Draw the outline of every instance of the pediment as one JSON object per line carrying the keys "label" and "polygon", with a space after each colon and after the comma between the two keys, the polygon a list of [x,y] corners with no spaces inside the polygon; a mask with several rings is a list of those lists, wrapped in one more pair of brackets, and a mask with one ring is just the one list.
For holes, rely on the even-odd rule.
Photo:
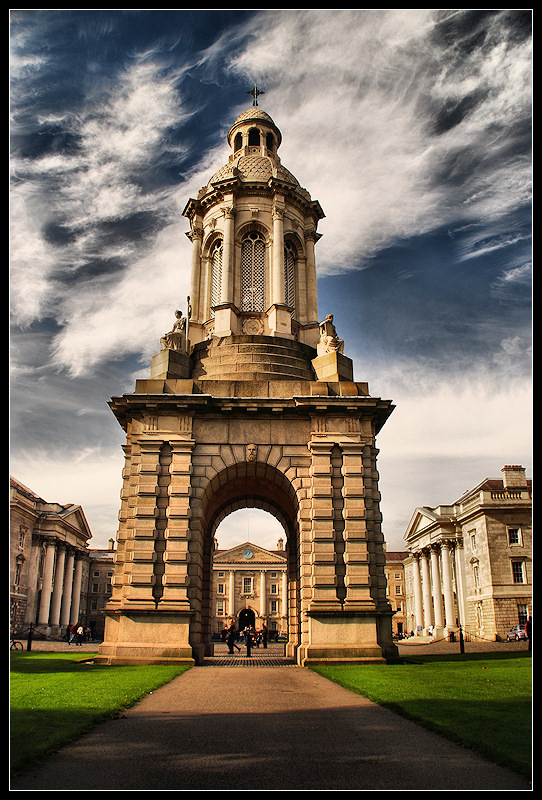
{"label": "pediment", "polygon": [[259,564],[272,564],[283,565],[286,561],[286,553],[277,552],[273,552],[247,541],[243,544],[237,545],[227,550],[220,550],[215,553],[213,557],[213,563],[218,564],[238,564],[240,563],[248,565],[256,563]]}
{"label": "pediment", "polygon": [[450,533],[450,526],[452,523],[450,516],[442,513],[443,509],[442,507],[431,508],[427,506],[423,506],[415,509],[403,538],[407,542],[412,543],[427,536],[431,538],[440,535],[444,532]]}

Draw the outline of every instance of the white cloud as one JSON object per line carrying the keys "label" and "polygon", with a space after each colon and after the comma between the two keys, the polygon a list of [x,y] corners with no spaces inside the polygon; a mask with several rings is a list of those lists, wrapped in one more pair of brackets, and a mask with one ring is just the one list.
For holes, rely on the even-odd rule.
{"label": "white cloud", "polygon": [[[340,11],[290,10],[266,12],[252,22],[256,36],[231,59],[234,70],[262,81],[267,93],[262,103],[283,131],[282,161],[322,204],[327,217],[319,226],[324,235],[318,250],[320,272],[330,272],[355,266],[395,240],[461,220],[498,217],[530,201],[530,164],[508,152],[504,164],[497,166],[497,158],[510,144],[510,126],[529,115],[531,100],[531,43],[513,47],[502,41],[498,20],[488,24],[486,48],[473,48],[468,58],[458,56],[454,44],[446,48],[434,36],[437,19],[456,14],[428,9]],[[478,99],[471,111],[447,131],[435,133],[435,115],[442,109],[475,95]],[[462,163],[466,155],[476,160],[476,170]]]}
{"label": "white cloud", "polygon": [[[530,471],[532,464],[532,387],[529,379],[515,380],[505,384],[499,377],[483,376],[466,378],[450,375],[450,381],[436,383],[412,374],[412,386],[392,380],[387,388],[382,381],[383,397],[390,397],[396,407],[377,438],[379,472],[385,535],[390,549],[402,549],[402,537],[415,506],[452,503],[465,491],[487,477],[501,479],[501,467],[508,463],[522,464]],[[517,342],[509,344],[513,351]]]}
{"label": "white cloud", "polygon": [[11,457],[10,473],[48,503],[75,504],[81,506],[94,536],[90,541],[90,547],[105,547],[110,538],[116,538],[120,505],[120,492],[122,484],[122,470],[124,463],[124,455],[121,448],[87,448],[80,451],[76,447],[68,451],[41,450],[37,447],[30,452],[19,451]]}

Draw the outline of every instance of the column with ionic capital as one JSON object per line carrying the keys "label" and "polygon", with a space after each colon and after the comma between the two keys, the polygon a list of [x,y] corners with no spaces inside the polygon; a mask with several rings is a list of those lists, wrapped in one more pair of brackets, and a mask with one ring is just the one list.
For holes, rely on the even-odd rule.
{"label": "column with ionic capital", "polygon": [[442,569],[444,596],[445,625],[448,632],[455,627],[455,621],[452,572],[451,553],[451,546],[449,542],[442,542],[441,548],[442,558]]}
{"label": "column with ionic capital", "polygon": [[273,259],[272,300],[273,304],[280,305],[284,305],[286,301],[285,292],[284,259],[284,211],[282,205],[275,205],[273,212]]}
{"label": "column with ionic capital", "polygon": [[259,591],[260,595],[259,612],[260,617],[263,618],[266,616],[266,575],[264,570],[260,570],[260,586]]}
{"label": "column with ionic capital", "polygon": [[456,581],[457,607],[458,607],[459,622],[462,627],[466,627],[467,623],[465,604],[465,590],[464,567],[464,556],[463,540],[459,539],[455,541],[454,554],[454,562]]}
{"label": "column with ionic capital", "polygon": [[81,556],[76,556],[75,569],[73,581],[70,620],[73,623],[78,622],[79,618],[80,605],[83,562]]}
{"label": "column with ionic capital", "polygon": [[199,307],[200,299],[201,261],[201,251],[203,236],[203,227],[194,222],[188,235],[192,243],[190,297],[192,309],[192,317],[199,322],[201,321],[201,312]]}
{"label": "column with ionic capital", "polygon": [[420,555],[420,559],[422,579],[422,588],[423,604],[425,627],[425,632],[426,634],[430,625],[431,627],[434,623],[432,600],[431,582],[429,568],[429,563],[426,551],[421,551]]}
{"label": "column with ionic capital", "polygon": [[75,554],[71,548],[68,552],[65,565],[64,578],[64,583],[61,608],[60,621],[60,625],[64,627],[70,625],[70,614],[72,598],[72,591],[74,570]]}
{"label": "column with ionic capital", "polygon": [[222,276],[220,304],[233,303],[233,275],[234,253],[234,237],[235,209],[231,207],[224,208],[224,232],[223,245],[222,268]]}
{"label": "column with ionic capital", "polygon": [[228,604],[228,616],[235,620],[235,570],[231,569],[229,572],[229,581]]}
{"label": "column with ionic capital", "polygon": [[318,299],[316,275],[315,247],[315,243],[319,236],[314,228],[305,230],[304,234],[306,251],[306,273],[307,295],[307,322],[318,322]]}
{"label": "column with ionic capital", "polygon": [[413,557],[412,567],[414,598],[414,606],[416,633],[418,629],[423,629],[424,623],[423,607],[422,588],[419,558],[419,554],[415,553]]}
{"label": "column with ionic capital", "polygon": [[44,542],[46,547],[43,571],[41,597],[38,618],[38,624],[43,625],[47,625],[49,621],[50,605],[51,601],[53,573],[55,557],[56,543],[55,538],[49,538]]}
{"label": "column with ionic capital", "polygon": [[60,612],[64,581],[64,571],[66,551],[66,547],[62,544],[57,547],[57,554],[55,570],[54,585],[49,616],[50,625],[54,626],[58,626],[60,621]]}
{"label": "column with ionic capital", "polygon": [[434,614],[434,623],[437,628],[442,628],[444,624],[443,616],[442,597],[442,591],[439,564],[439,555],[438,551],[435,547],[431,547],[430,555],[431,563],[431,574]]}

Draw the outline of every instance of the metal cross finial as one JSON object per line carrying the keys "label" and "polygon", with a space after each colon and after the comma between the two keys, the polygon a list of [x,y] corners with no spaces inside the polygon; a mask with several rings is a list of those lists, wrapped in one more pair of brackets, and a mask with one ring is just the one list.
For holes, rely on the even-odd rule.
{"label": "metal cross finial", "polygon": [[253,106],[258,106],[258,104],[257,100],[258,96],[265,93],[264,91],[258,89],[256,85],[255,84],[251,90],[246,92],[248,94],[252,96],[253,96]]}

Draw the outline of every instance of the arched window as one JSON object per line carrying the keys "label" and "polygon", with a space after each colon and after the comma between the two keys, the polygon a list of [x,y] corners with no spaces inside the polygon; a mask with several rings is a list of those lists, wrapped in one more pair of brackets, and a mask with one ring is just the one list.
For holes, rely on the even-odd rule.
{"label": "arched window", "polygon": [[266,146],[268,150],[271,154],[274,150],[274,137],[272,133],[267,133],[266,138]]}
{"label": "arched window", "polygon": [[256,231],[252,231],[243,238],[241,252],[241,311],[265,311],[265,241],[263,235]]}
{"label": "arched window", "polygon": [[260,133],[259,129],[255,128],[251,128],[249,131],[248,144],[250,146],[260,146]]}
{"label": "arched window", "polygon": [[[222,268],[222,261],[223,245],[222,240],[219,240],[214,243],[211,253],[211,308],[219,304],[221,300]],[[211,309],[211,316],[214,316],[214,312]]]}
{"label": "arched window", "polygon": [[285,299],[286,305],[291,306],[295,311],[295,265],[297,258],[297,252],[294,246],[290,241],[286,241],[284,247],[284,268],[285,290]]}
{"label": "arched window", "polygon": [[234,140],[234,152],[242,148],[242,137],[241,133],[237,133]]}

